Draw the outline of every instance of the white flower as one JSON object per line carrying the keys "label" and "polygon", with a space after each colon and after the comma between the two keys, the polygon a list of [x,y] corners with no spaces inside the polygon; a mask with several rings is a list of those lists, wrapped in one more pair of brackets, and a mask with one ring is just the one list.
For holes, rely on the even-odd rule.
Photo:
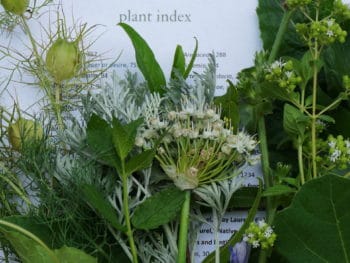
{"label": "white flower", "polygon": [[206,112],[206,117],[208,118],[212,118],[216,115],[214,110],[212,109],[208,109]]}
{"label": "white flower", "polygon": [[229,155],[231,152],[232,148],[226,143],[221,147],[221,150],[224,154]]}
{"label": "white flower", "polygon": [[147,139],[151,139],[157,137],[157,134],[155,130],[153,129],[148,129],[144,131],[143,136],[143,137]]}
{"label": "white flower", "polygon": [[328,27],[330,27],[334,24],[334,20],[333,19],[329,19],[328,21],[327,19],[327,23]]}
{"label": "white flower", "polygon": [[257,240],[253,242],[252,245],[253,248],[258,248],[260,246],[259,241],[258,242]]}
{"label": "white flower", "polygon": [[157,151],[158,151],[158,154],[165,154],[166,153],[164,148],[163,147],[159,147]]}
{"label": "white flower", "polygon": [[145,144],[145,140],[141,137],[136,137],[135,141],[135,145],[139,147],[141,147]]}
{"label": "white flower", "polygon": [[334,141],[330,141],[329,143],[328,141],[328,146],[331,148],[335,148],[336,146],[336,142]]}
{"label": "white flower", "polygon": [[267,228],[264,233],[264,235],[267,239],[268,238],[272,235],[273,231],[274,230],[270,227],[267,227]]}
{"label": "white flower", "polygon": [[266,223],[264,219],[260,220],[257,222],[257,223],[259,227],[259,228],[263,228],[266,227],[267,224]]}
{"label": "white flower", "polygon": [[333,153],[331,154],[330,159],[331,162],[336,162],[339,158],[341,155],[341,151],[339,149],[335,149]]}
{"label": "white flower", "polygon": [[170,121],[172,121],[176,119],[177,115],[178,114],[174,111],[170,111],[169,113],[168,111],[168,116],[167,116]]}
{"label": "white flower", "polygon": [[334,36],[334,32],[331,30],[327,30],[326,35],[329,37],[333,37]]}
{"label": "white flower", "polygon": [[293,73],[292,71],[287,71],[286,73],[285,71],[285,76],[286,74],[287,78],[291,78],[291,77]]}

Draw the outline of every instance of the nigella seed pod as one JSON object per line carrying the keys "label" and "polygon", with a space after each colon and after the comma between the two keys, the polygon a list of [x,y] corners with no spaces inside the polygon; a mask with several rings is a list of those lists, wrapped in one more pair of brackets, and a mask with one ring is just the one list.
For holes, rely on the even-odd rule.
{"label": "nigella seed pod", "polygon": [[26,11],[29,4],[29,0],[1,0],[1,4],[7,12],[9,12],[17,15],[21,15]]}
{"label": "nigella seed pod", "polygon": [[46,56],[46,66],[49,72],[54,79],[58,83],[71,78],[76,74],[79,68],[81,60],[81,52],[79,51],[78,44],[76,41],[71,42],[65,39],[59,38],[54,42],[48,50]]}
{"label": "nigella seed pod", "polygon": [[23,142],[30,142],[34,140],[38,140],[42,138],[43,136],[43,130],[41,126],[37,123],[35,121],[22,118],[19,118],[15,123],[11,124],[8,128],[8,138],[11,145],[13,149],[18,151],[22,149]]}

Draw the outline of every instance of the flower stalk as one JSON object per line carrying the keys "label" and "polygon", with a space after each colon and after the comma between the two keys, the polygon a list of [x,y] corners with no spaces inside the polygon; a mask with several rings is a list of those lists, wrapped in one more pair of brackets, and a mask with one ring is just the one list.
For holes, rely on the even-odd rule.
{"label": "flower stalk", "polygon": [[191,190],[186,190],[185,196],[185,200],[181,210],[180,227],[179,235],[178,248],[178,254],[177,263],[186,263],[187,249],[188,230],[189,222],[190,205],[191,195]]}

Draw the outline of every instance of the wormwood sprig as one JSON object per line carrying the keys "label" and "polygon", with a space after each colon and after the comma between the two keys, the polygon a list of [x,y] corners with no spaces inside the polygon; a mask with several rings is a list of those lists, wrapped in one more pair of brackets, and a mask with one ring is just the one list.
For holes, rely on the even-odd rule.
{"label": "wormwood sprig", "polygon": [[201,222],[212,226],[214,234],[215,246],[215,262],[220,262],[220,247],[219,232],[222,220],[227,210],[230,201],[234,193],[241,187],[242,183],[242,179],[237,177],[231,178],[233,179],[228,179],[215,183],[204,185],[194,190],[194,193],[199,196],[202,200],[196,202],[200,205],[211,208],[212,212],[212,223],[207,221],[204,216],[200,213],[194,217]]}

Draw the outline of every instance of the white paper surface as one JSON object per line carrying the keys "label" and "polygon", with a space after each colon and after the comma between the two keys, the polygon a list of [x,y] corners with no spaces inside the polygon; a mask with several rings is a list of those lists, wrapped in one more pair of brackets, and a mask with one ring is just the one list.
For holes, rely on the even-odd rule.
{"label": "white paper surface", "polygon": [[[195,72],[201,72],[208,61],[207,57],[208,53],[214,52],[217,64],[217,95],[222,95],[226,89],[226,78],[234,81],[237,73],[243,68],[251,66],[255,51],[260,49],[260,43],[257,18],[255,12],[258,0],[242,0],[238,1],[226,0],[179,0],[175,1],[165,0],[99,0],[61,0],[68,26],[72,26],[74,21],[77,25],[87,23],[88,26],[99,25],[88,38],[87,43],[97,40],[91,48],[90,52],[103,53],[105,58],[115,59],[122,52],[121,57],[113,68],[123,76],[126,69],[135,70],[135,61],[133,47],[125,32],[116,24],[123,22],[130,24],[146,40],[153,51],[166,76],[169,77],[176,45],[182,45],[188,63],[195,46],[194,36],[198,39],[199,44],[198,55],[194,68]],[[13,99],[17,100],[22,108],[31,111],[39,111],[31,105],[42,96],[38,88],[13,83],[8,93],[1,97],[0,104],[9,106],[13,104]],[[43,28],[54,30],[55,11],[58,7],[52,6],[51,11],[42,16],[40,20],[41,26],[34,20],[28,21],[36,39],[43,43],[47,42]],[[24,45],[28,44],[27,38],[18,28],[9,39],[5,34],[0,36],[2,43],[10,43],[11,47],[21,51],[25,50]],[[6,78],[6,72],[1,72],[0,79]],[[0,61],[0,65],[8,63],[7,61]],[[109,64],[107,60],[103,66]]]}

